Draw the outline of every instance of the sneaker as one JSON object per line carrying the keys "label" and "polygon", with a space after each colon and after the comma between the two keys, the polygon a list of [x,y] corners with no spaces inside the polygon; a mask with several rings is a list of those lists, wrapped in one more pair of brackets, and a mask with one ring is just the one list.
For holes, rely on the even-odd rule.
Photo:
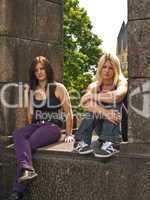
{"label": "sneaker", "polygon": [[84,141],[78,141],[80,142],[76,142],[75,141],[74,146],[73,152],[76,152],[82,155],[84,155],[89,154],[93,152],[93,149],[89,146],[91,145],[86,144]]}
{"label": "sneaker", "polygon": [[31,180],[38,176],[38,175],[34,170],[30,171],[28,170],[24,170],[22,175],[19,179],[19,182],[23,183],[24,182]]}
{"label": "sneaker", "polygon": [[118,153],[119,153],[119,149],[117,149],[113,147],[113,143],[111,142],[106,142],[108,141],[104,142],[99,150],[95,151],[94,150],[94,155],[95,157],[104,158],[110,157],[115,154]]}
{"label": "sneaker", "polygon": [[21,200],[23,197],[24,196],[23,193],[19,192],[12,192],[12,194],[6,199],[4,200]]}

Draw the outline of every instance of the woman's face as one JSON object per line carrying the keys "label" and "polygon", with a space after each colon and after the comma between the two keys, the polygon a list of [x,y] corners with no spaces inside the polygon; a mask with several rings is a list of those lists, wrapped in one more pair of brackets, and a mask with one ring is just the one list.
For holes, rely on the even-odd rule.
{"label": "woman's face", "polygon": [[45,70],[44,66],[40,63],[38,63],[35,68],[35,75],[38,81],[43,81],[47,79],[46,71]]}
{"label": "woman's face", "polygon": [[115,73],[114,68],[110,61],[108,60],[104,63],[101,73],[102,75],[102,79],[105,80],[113,80]]}

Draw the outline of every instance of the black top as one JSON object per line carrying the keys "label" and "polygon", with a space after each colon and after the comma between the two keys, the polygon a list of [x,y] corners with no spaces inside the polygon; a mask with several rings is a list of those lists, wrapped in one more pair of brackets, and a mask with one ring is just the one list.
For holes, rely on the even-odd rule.
{"label": "black top", "polygon": [[49,91],[49,95],[47,99],[43,100],[36,100],[34,96],[32,105],[33,107],[33,112],[32,123],[38,123],[49,122],[47,121],[52,122],[56,124],[61,127],[62,127],[63,121],[63,112],[61,112],[62,108],[61,110],[62,106],[60,100],[54,95],[56,94],[51,94]]}

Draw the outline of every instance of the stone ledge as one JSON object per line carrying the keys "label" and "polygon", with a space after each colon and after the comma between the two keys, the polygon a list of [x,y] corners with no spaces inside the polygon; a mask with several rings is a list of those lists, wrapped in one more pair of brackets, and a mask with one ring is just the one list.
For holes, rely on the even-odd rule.
{"label": "stone ledge", "polygon": [[[39,175],[37,179],[30,184],[28,193],[26,196],[25,200],[71,200],[99,200],[97,199],[106,200],[125,200],[129,199],[138,200],[149,200],[150,196],[149,189],[150,179],[149,181],[150,158],[142,158],[138,159],[134,157],[129,157],[123,155],[115,156],[109,159],[97,159],[92,156],[79,156],[78,154],[74,154],[70,152],[47,151],[40,149],[34,156],[33,160],[36,170]],[[7,196],[10,193],[15,172],[15,167],[16,165],[14,151],[11,149],[5,149],[3,152],[3,158],[2,160],[3,164],[2,169],[3,175],[1,179],[3,184],[1,188],[4,188],[3,192],[3,196]]]}
{"label": "stone ledge", "polygon": [[6,35],[31,39],[31,38],[35,39],[35,37],[40,40],[43,40],[47,42],[50,40],[57,42],[62,42],[63,37],[62,33],[63,15],[63,1],[61,0],[48,0],[50,1],[42,0],[16,0],[14,1],[6,0],[1,3],[0,8],[0,34],[6,34]]}

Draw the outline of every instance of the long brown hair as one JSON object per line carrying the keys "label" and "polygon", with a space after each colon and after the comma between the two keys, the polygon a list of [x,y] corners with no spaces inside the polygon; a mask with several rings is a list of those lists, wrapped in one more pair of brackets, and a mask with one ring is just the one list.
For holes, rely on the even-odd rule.
{"label": "long brown hair", "polygon": [[38,81],[35,75],[35,68],[38,63],[41,63],[45,69],[45,70],[47,77],[47,83],[54,83],[54,73],[51,65],[49,60],[45,57],[43,56],[39,56],[35,58],[34,59],[30,67],[29,72],[29,82],[30,88],[31,90],[35,90],[38,84]]}

